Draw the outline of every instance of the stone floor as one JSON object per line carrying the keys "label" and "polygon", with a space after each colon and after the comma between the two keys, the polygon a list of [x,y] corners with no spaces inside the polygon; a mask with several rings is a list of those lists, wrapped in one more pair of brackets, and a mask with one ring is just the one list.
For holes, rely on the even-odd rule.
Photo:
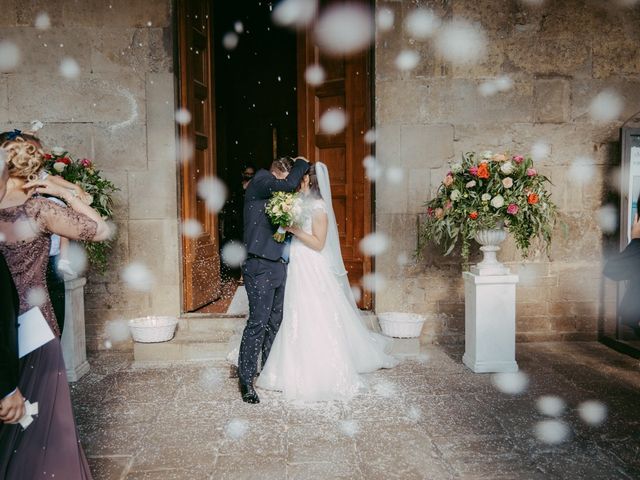
{"label": "stone floor", "polygon": [[[242,404],[225,365],[194,364],[137,368],[127,356],[110,353],[91,358],[92,371],[71,389],[82,439],[96,479],[366,479],[555,479],[640,479],[640,369],[638,361],[595,343],[518,344],[518,362],[530,381],[524,394],[504,394],[494,386],[491,374],[474,374],[461,365],[461,348],[429,347],[419,358],[406,361],[395,369],[368,375],[371,390],[347,404],[331,403],[308,406],[286,404],[277,393],[263,393],[260,406]],[[557,395],[568,405],[560,420],[571,429],[568,439],[557,446],[541,442],[534,433],[539,422],[550,419],[537,411],[536,402],[543,395]],[[577,406],[587,400],[598,400],[608,407],[607,419],[599,428],[585,424]]]}

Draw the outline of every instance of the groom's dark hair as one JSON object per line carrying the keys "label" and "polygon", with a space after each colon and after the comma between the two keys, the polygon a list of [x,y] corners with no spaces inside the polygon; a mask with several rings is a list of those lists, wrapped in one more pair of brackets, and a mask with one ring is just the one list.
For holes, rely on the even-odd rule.
{"label": "groom's dark hair", "polygon": [[289,173],[293,166],[293,160],[289,157],[281,157],[281,158],[274,160],[271,165],[270,169],[272,172],[277,171],[284,173]]}

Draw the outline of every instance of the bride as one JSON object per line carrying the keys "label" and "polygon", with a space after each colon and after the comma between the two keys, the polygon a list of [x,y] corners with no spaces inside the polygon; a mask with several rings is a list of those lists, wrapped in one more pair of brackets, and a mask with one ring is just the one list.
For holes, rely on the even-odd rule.
{"label": "bride", "polygon": [[259,388],[282,391],[287,399],[313,401],[347,399],[356,394],[365,385],[359,374],[395,366],[398,361],[385,352],[389,339],[370,331],[362,324],[359,312],[350,287],[341,254],[336,221],[332,207],[329,177],[326,165],[317,161],[302,180],[300,191],[306,202],[301,227],[288,229],[294,236],[291,246],[284,302],[283,320],[265,365],[256,384]]}

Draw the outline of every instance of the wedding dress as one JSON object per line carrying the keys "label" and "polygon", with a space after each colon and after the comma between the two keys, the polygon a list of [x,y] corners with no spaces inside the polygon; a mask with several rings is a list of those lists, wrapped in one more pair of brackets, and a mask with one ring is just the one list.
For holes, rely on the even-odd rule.
{"label": "wedding dress", "polygon": [[302,227],[305,232],[312,233],[312,217],[320,212],[328,216],[328,231],[325,246],[321,252],[311,249],[294,237],[291,246],[284,302],[283,320],[265,365],[255,385],[260,388],[281,391],[287,399],[308,401],[343,400],[354,396],[365,384],[359,374],[371,372],[381,368],[391,368],[397,364],[397,360],[385,352],[391,340],[367,329],[363,324],[350,287],[340,252],[339,239],[331,202],[328,173],[324,164],[316,163],[316,171],[323,199],[311,199],[305,211]]}

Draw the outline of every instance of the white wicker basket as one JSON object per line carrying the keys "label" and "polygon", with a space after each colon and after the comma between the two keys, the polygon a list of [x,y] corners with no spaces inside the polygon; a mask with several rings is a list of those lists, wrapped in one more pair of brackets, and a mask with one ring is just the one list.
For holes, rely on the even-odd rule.
{"label": "white wicker basket", "polygon": [[390,337],[399,338],[415,338],[420,336],[425,321],[425,317],[421,315],[413,313],[393,312],[385,312],[377,314],[381,329],[384,334]]}
{"label": "white wicker basket", "polygon": [[169,341],[173,338],[178,321],[175,317],[163,316],[149,316],[147,317],[133,319],[129,321],[129,325],[131,332],[134,341],[142,343],[153,343]]}

